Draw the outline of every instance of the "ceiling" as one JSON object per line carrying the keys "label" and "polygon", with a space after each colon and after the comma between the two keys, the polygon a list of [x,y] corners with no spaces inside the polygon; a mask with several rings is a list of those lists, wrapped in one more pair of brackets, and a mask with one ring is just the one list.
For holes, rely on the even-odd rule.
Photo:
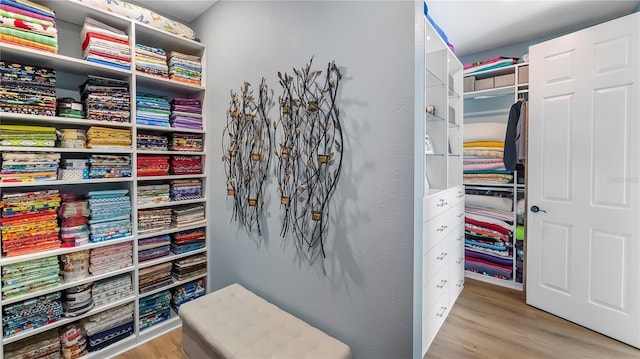
{"label": "ceiling", "polygon": [[[445,32],[456,49],[456,55],[462,56],[490,49],[556,34],[573,31],[631,13],[640,2],[639,0],[476,0],[427,0],[430,15]],[[218,0],[131,0],[131,1],[188,24],[213,5]]]}

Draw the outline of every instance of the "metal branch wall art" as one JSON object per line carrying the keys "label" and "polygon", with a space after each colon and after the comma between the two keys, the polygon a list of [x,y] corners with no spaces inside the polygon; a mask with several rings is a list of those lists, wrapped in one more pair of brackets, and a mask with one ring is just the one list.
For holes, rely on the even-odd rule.
{"label": "metal branch wall art", "polygon": [[278,73],[279,82],[284,92],[279,98],[280,108],[280,120],[274,126],[279,133],[279,142],[274,151],[277,158],[277,175],[280,204],[283,212],[281,236],[292,234],[297,247],[312,261],[320,254],[325,258],[324,243],[329,223],[329,202],[335,190],[341,172],[343,153],[343,134],[336,99],[341,78],[340,71],[334,62],[328,64],[325,73],[311,70],[312,60],[302,69],[293,69],[293,75]]}
{"label": "metal branch wall art", "polygon": [[250,84],[246,82],[241,86],[239,94],[231,90],[231,99],[227,114],[227,123],[223,132],[223,158],[226,177],[227,195],[233,199],[234,206],[232,220],[240,221],[249,231],[256,230],[261,236],[261,221],[264,202],[263,193],[271,157],[272,147],[270,126],[271,122],[268,117],[268,110],[272,104],[273,95],[269,91],[264,77],[259,86],[257,97],[254,97]]}

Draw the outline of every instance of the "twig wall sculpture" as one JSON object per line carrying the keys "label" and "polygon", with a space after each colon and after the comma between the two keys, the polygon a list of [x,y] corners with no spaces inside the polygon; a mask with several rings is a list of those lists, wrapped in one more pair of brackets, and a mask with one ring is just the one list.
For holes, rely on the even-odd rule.
{"label": "twig wall sculpture", "polygon": [[335,190],[342,168],[343,136],[336,99],[341,77],[340,71],[334,62],[328,64],[325,74],[321,71],[311,71],[312,60],[302,69],[293,69],[294,75],[278,73],[279,82],[284,92],[279,98],[280,108],[280,121],[273,126],[280,132],[280,141],[274,152],[278,160],[277,166],[278,188],[280,203],[283,212],[281,236],[285,237],[289,234],[293,235],[297,247],[312,261],[320,254],[325,258],[324,243],[329,223],[329,202]]}
{"label": "twig wall sculpture", "polygon": [[223,155],[222,159],[225,168],[227,192],[228,196],[233,198],[234,204],[232,220],[238,220],[250,231],[256,229],[259,235],[261,234],[261,221],[264,202],[263,195],[272,149],[270,123],[268,116],[268,110],[272,104],[272,98],[264,77],[260,84],[257,97],[254,97],[250,84],[246,82],[241,86],[239,94],[231,90],[231,99],[227,114],[227,123],[223,132]]}

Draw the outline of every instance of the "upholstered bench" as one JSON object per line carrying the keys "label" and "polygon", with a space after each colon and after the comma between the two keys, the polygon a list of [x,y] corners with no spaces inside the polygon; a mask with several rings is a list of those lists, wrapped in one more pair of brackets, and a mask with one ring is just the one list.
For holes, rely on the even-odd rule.
{"label": "upholstered bench", "polygon": [[179,315],[182,320],[183,353],[190,359],[202,359],[206,358],[219,359],[243,358],[302,359],[342,359],[351,357],[351,352],[348,346],[270,303],[238,284],[234,284],[182,305],[179,310]]}

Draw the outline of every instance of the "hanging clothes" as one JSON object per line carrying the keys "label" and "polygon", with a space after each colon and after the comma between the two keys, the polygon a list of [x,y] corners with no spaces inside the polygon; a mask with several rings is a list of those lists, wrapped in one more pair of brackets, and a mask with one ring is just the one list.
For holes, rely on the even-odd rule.
{"label": "hanging clothes", "polygon": [[515,171],[517,163],[524,163],[526,159],[526,116],[527,112],[525,100],[520,100],[512,105],[510,109],[504,145],[504,157],[503,157],[505,168],[510,171]]}

